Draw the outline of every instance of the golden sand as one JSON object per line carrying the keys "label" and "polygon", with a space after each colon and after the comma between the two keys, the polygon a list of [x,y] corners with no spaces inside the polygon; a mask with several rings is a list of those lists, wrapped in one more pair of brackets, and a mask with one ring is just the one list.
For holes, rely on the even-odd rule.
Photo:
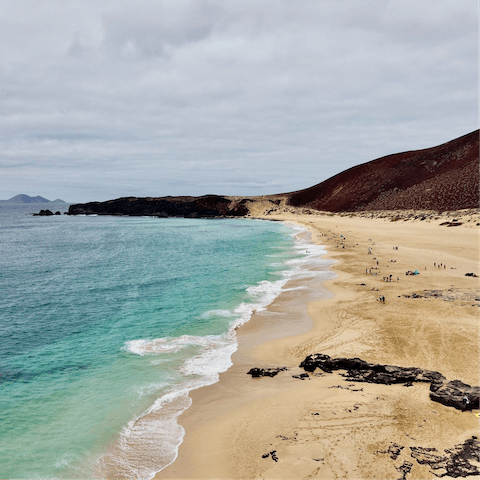
{"label": "golden sand", "polygon": [[[437,478],[426,463],[421,465],[410,456],[410,446],[435,448],[441,452],[479,433],[478,411],[463,412],[429,400],[429,384],[415,383],[411,387],[348,382],[337,372],[327,374],[320,372],[303,381],[292,376],[304,372],[297,366],[309,354],[320,352],[335,357],[358,357],[369,362],[435,370],[451,380],[458,379],[471,385],[479,385],[479,278],[465,276],[469,271],[478,275],[478,212],[458,212],[440,215],[429,212],[424,218],[416,212],[380,212],[352,215],[302,212],[281,208],[266,215],[259,202],[251,216],[293,222],[308,227],[314,242],[326,246],[328,257],[337,262],[330,268],[339,276],[315,287],[325,294],[325,288],[335,295],[305,304],[301,290],[281,295],[264,313],[257,314],[237,332],[239,348],[232,358],[233,366],[221,376],[218,383],[190,393],[194,404],[178,419],[186,432],[177,460],[155,478],[239,478],[402,479],[401,465],[413,464],[406,478],[421,479]],[[253,379],[246,373],[251,367],[285,366],[289,369],[274,377]],[[386,452],[393,443],[402,448],[397,458]],[[454,219],[463,225],[448,227],[440,224]],[[436,291],[425,298],[412,298],[412,293],[421,294]],[[404,273],[418,269],[419,275],[411,276]],[[385,296],[385,304],[379,302],[379,295]]]}

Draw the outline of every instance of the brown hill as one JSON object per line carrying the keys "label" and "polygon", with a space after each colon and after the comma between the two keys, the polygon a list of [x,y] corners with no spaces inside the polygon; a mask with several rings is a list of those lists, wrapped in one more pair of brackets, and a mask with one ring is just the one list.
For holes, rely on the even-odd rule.
{"label": "brown hill", "polygon": [[305,207],[332,212],[411,209],[415,210],[419,209],[445,211],[479,207],[479,132],[478,130],[446,143],[432,148],[389,155],[346,170],[325,181],[307,189],[286,194],[288,204],[297,207]]}

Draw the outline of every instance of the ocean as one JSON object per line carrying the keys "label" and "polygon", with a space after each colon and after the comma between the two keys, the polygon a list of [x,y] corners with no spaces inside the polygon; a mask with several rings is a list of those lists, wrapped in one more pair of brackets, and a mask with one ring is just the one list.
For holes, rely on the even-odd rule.
{"label": "ocean", "polygon": [[[184,433],[176,418],[190,405],[189,391],[218,381],[218,375],[231,365],[230,357],[236,348],[235,328],[249,320],[253,311],[265,309],[286,287],[288,280],[321,275],[323,248],[309,243],[301,228],[274,222],[243,219],[163,219],[143,217],[73,216],[32,217],[30,213],[46,207],[40,204],[0,204],[0,478],[90,478],[104,476],[123,478],[149,478],[174,460]],[[46,205],[62,212],[68,209],[68,205]]]}

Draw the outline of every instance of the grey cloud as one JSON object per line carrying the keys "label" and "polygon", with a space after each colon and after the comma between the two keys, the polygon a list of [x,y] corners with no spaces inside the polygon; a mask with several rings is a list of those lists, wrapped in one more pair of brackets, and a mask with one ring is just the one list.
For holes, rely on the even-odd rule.
{"label": "grey cloud", "polygon": [[5,0],[0,25],[0,168],[9,167],[9,180],[1,185],[0,199],[22,192],[79,201],[127,195],[186,194],[220,193],[229,194],[265,194],[308,187],[348,167],[390,153],[442,143],[477,128],[477,7],[471,0],[375,1],[320,0],[296,2],[277,0],[230,2],[214,0],[118,2]]}

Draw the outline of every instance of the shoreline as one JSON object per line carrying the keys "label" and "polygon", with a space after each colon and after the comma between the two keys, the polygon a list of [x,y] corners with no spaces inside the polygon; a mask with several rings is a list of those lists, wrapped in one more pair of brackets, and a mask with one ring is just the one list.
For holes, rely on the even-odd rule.
{"label": "shoreline", "polygon": [[[222,334],[199,338],[200,343],[205,346],[205,351],[187,360],[181,369],[184,378],[176,387],[155,399],[151,406],[123,430],[119,439],[109,444],[106,452],[100,455],[94,466],[94,476],[110,478],[122,478],[128,474],[142,478],[151,478],[161,467],[166,468],[175,461],[178,445],[182,443],[183,429],[177,422],[177,417],[191,406],[191,393],[205,388],[218,382],[218,377],[231,366],[230,358],[237,348],[237,330],[247,323],[253,314],[275,321],[274,313],[265,311],[278,296],[283,294],[287,297],[298,294],[297,289],[301,289],[302,297],[305,297],[305,282],[316,279],[322,272],[309,272],[312,268],[323,271],[322,265],[326,262],[320,259],[324,252],[323,248],[314,247],[307,237],[311,236],[306,228],[291,224],[281,227],[284,243],[267,244],[263,261],[269,264],[269,270],[275,277],[263,276],[262,280],[251,284],[246,290],[247,298],[228,310],[208,310],[205,315],[226,313],[228,322],[227,330]],[[142,340],[129,342],[128,351],[140,355],[153,353],[164,345],[161,339],[146,342]],[[160,431],[160,437],[146,436],[147,443],[141,444],[136,439],[143,438],[141,430]],[[311,320],[304,314],[306,324],[303,328],[306,332],[311,326]],[[270,330],[264,335],[270,339],[279,334]],[[185,339],[185,343],[193,343],[195,337]],[[291,335],[290,329],[282,335]],[[182,336],[176,339],[182,343]],[[297,321],[295,329],[301,324]],[[123,465],[118,459],[124,459]],[[259,223],[260,219],[252,222]]]}
{"label": "shoreline", "polygon": [[[397,478],[403,462],[411,463],[407,472],[415,478],[435,478],[428,465],[418,463],[410,455],[410,447],[449,449],[477,432],[478,422],[472,412],[462,412],[430,401],[426,385],[403,386],[348,382],[336,372],[329,374],[312,374],[306,382],[292,376],[304,372],[297,366],[308,354],[320,352],[335,357],[359,357],[369,362],[438,370],[450,380],[457,379],[478,386],[478,307],[468,306],[468,299],[478,291],[478,280],[463,276],[468,272],[478,273],[478,228],[471,212],[470,222],[452,229],[440,225],[442,218],[425,223],[419,221],[391,221],[387,218],[363,218],[359,215],[297,215],[283,212],[272,218],[255,212],[255,216],[300,224],[311,232],[313,242],[327,245],[327,258],[338,261],[332,268],[338,276],[315,287],[332,291],[334,296],[327,299],[309,301],[307,305],[281,296],[270,306],[279,314],[295,316],[303,308],[313,326],[306,331],[272,339],[267,322],[257,314],[237,331],[238,349],[232,357],[233,366],[220,376],[219,382],[191,393],[193,405],[178,418],[186,432],[175,462],[157,474],[157,478]],[[284,366],[289,369],[273,378],[250,379],[247,368]],[[428,289],[444,293],[442,298],[407,298],[401,295]],[[400,458],[385,454],[393,443],[400,447]],[[372,258],[380,259],[378,275],[374,276],[364,273],[375,266]],[[405,276],[403,271],[420,270],[420,276]],[[382,282],[382,275],[393,274],[394,282]],[[379,303],[376,297],[382,293],[388,299],[385,305]],[[446,263],[451,269],[433,267],[433,262]],[[453,300],[444,300],[448,293]]]}
{"label": "shoreline", "polygon": [[[217,404],[219,403],[224,414],[236,409],[247,403],[253,398],[264,398],[263,386],[251,382],[251,378],[244,373],[254,366],[285,366],[280,357],[276,363],[268,356],[262,361],[260,350],[268,342],[307,333],[315,324],[307,312],[307,305],[311,302],[324,300],[334,295],[322,285],[326,280],[317,274],[310,277],[288,279],[283,291],[262,311],[255,311],[249,320],[236,328],[237,349],[231,356],[232,366],[226,371],[219,374],[219,380],[215,383],[188,392],[193,404],[178,417],[178,422],[185,430],[184,440],[179,447],[177,457],[172,463],[156,474],[154,478],[198,478],[191,470],[178,466],[177,460],[181,457],[188,457],[190,448],[184,444],[189,430],[214,419],[218,414]],[[312,232],[304,225],[294,221],[282,222],[291,228],[300,227],[303,231],[292,234],[304,238],[299,241],[307,243],[306,249],[319,245],[312,242]],[[321,265],[312,262],[312,257],[308,258],[309,270],[320,271],[327,278],[334,275],[330,268],[332,262],[325,259],[326,251],[320,259]],[[294,373],[299,374],[303,372],[294,361],[288,368]],[[201,409],[202,419],[198,420],[197,413]],[[255,220],[269,220],[264,218],[255,218]],[[224,390],[228,391],[226,395],[222,394]],[[167,471],[169,476],[162,476]]]}

